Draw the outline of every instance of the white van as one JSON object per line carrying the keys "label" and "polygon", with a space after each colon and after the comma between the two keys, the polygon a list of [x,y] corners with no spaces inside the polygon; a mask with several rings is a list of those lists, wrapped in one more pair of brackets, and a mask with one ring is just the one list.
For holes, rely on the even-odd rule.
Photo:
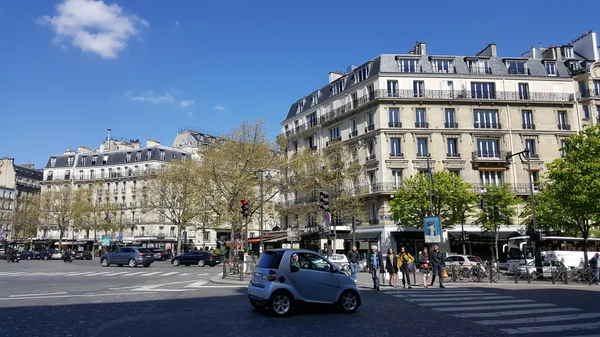
{"label": "white van", "polygon": [[[567,251],[558,250],[554,251],[545,251],[541,252],[542,259],[546,261],[558,261],[563,263],[565,267],[570,268],[578,268],[584,265],[584,256],[583,251]],[[588,260],[592,258],[596,253],[595,251],[587,251]]]}

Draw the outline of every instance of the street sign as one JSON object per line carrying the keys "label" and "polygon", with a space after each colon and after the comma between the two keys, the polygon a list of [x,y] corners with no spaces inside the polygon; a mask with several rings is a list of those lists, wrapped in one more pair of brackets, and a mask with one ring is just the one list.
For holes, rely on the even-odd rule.
{"label": "street sign", "polygon": [[104,246],[110,246],[110,236],[108,235],[103,235],[102,237],[102,241],[101,245]]}
{"label": "street sign", "polygon": [[122,232],[119,232],[119,241],[122,241],[123,240],[123,236]]}
{"label": "street sign", "polygon": [[441,243],[441,224],[440,217],[436,216],[430,216],[424,218],[424,233],[425,243]]}

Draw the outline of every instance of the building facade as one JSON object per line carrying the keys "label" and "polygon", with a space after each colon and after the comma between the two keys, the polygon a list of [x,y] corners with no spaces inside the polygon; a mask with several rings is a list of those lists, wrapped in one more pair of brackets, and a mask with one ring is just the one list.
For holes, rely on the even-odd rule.
{"label": "building facade", "polygon": [[40,192],[40,183],[42,179],[42,171],[35,169],[33,165],[29,164],[21,165],[16,165],[13,158],[6,158],[0,158],[0,242],[9,242],[20,239],[29,239],[17,237],[20,235],[15,232],[13,226],[13,215],[18,206],[19,198],[33,195]]}
{"label": "building facade", "polygon": [[[282,134],[286,136],[292,151],[300,148],[323,149],[333,141],[343,141],[354,147],[357,159],[366,166],[365,176],[368,182],[367,210],[371,228],[361,228],[361,232],[372,232],[363,239],[373,242],[394,244],[403,241],[402,231],[410,232],[410,227],[394,233],[396,225],[391,218],[389,201],[404,177],[426,172],[428,160],[433,170],[449,170],[472,184],[476,192],[482,192],[486,185],[510,184],[515,193],[526,198],[529,194],[530,179],[536,183],[544,173],[545,165],[560,156],[564,139],[580,130],[583,124],[592,123],[591,112],[586,115],[582,104],[587,104],[587,110],[597,109],[595,99],[600,91],[600,82],[596,83],[594,69],[600,67],[595,32],[590,32],[567,45],[540,49],[535,48],[519,57],[499,57],[496,44],[490,44],[474,56],[427,55],[425,43],[419,43],[407,54],[382,54],[358,67],[352,67],[345,73],[329,73],[329,83],[293,104],[282,124]],[[519,158],[509,156],[525,149],[530,151],[531,172]],[[508,233],[524,230],[521,225],[502,230]],[[481,230],[467,224],[466,230],[476,235]],[[573,76],[581,83],[576,85]],[[453,231],[445,234],[452,237]]]}

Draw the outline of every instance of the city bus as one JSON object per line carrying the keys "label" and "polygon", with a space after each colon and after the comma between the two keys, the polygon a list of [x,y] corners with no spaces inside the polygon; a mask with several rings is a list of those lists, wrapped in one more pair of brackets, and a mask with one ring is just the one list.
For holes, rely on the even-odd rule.
{"label": "city bus", "polygon": [[[573,237],[553,236],[542,236],[541,241],[537,243],[537,248],[545,258],[546,254],[548,260],[560,260],[566,262],[568,261],[569,266],[574,268],[580,266],[575,264],[582,264],[584,255],[582,249],[584,238]],[[520,236],[507,239],[508,243],[503,246],[503,251],[506,255],[508,270],[515,272],[519,267],[534,261],[534,257],[533,246],[529,236]],[[588,238],[588,260],[598,251],[600,251],[600,238]]]}

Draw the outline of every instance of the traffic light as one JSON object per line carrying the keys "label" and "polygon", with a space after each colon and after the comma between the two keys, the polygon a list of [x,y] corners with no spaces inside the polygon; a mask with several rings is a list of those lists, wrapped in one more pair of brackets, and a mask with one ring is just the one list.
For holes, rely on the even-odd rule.
{"label": "traffic light", "polygon": [[487,205],[486,201],[487,200],[483,199],[481,201],[481,209],[484,210],[486,209]]}
{"label": "traffic light", "polygon": [[250,205],[250,202],[247,200],[242,200],[242,207],[241,205],[242,210],[241,213],[242,213],[244,217],[248,217],[250,213],[249,209]]}
{"label": "traffic light", "polygon": [[324,192],[320,192],[320,208],[324,210],[324,211],[328,211],[330,210],[329,199],[329,195]]}

